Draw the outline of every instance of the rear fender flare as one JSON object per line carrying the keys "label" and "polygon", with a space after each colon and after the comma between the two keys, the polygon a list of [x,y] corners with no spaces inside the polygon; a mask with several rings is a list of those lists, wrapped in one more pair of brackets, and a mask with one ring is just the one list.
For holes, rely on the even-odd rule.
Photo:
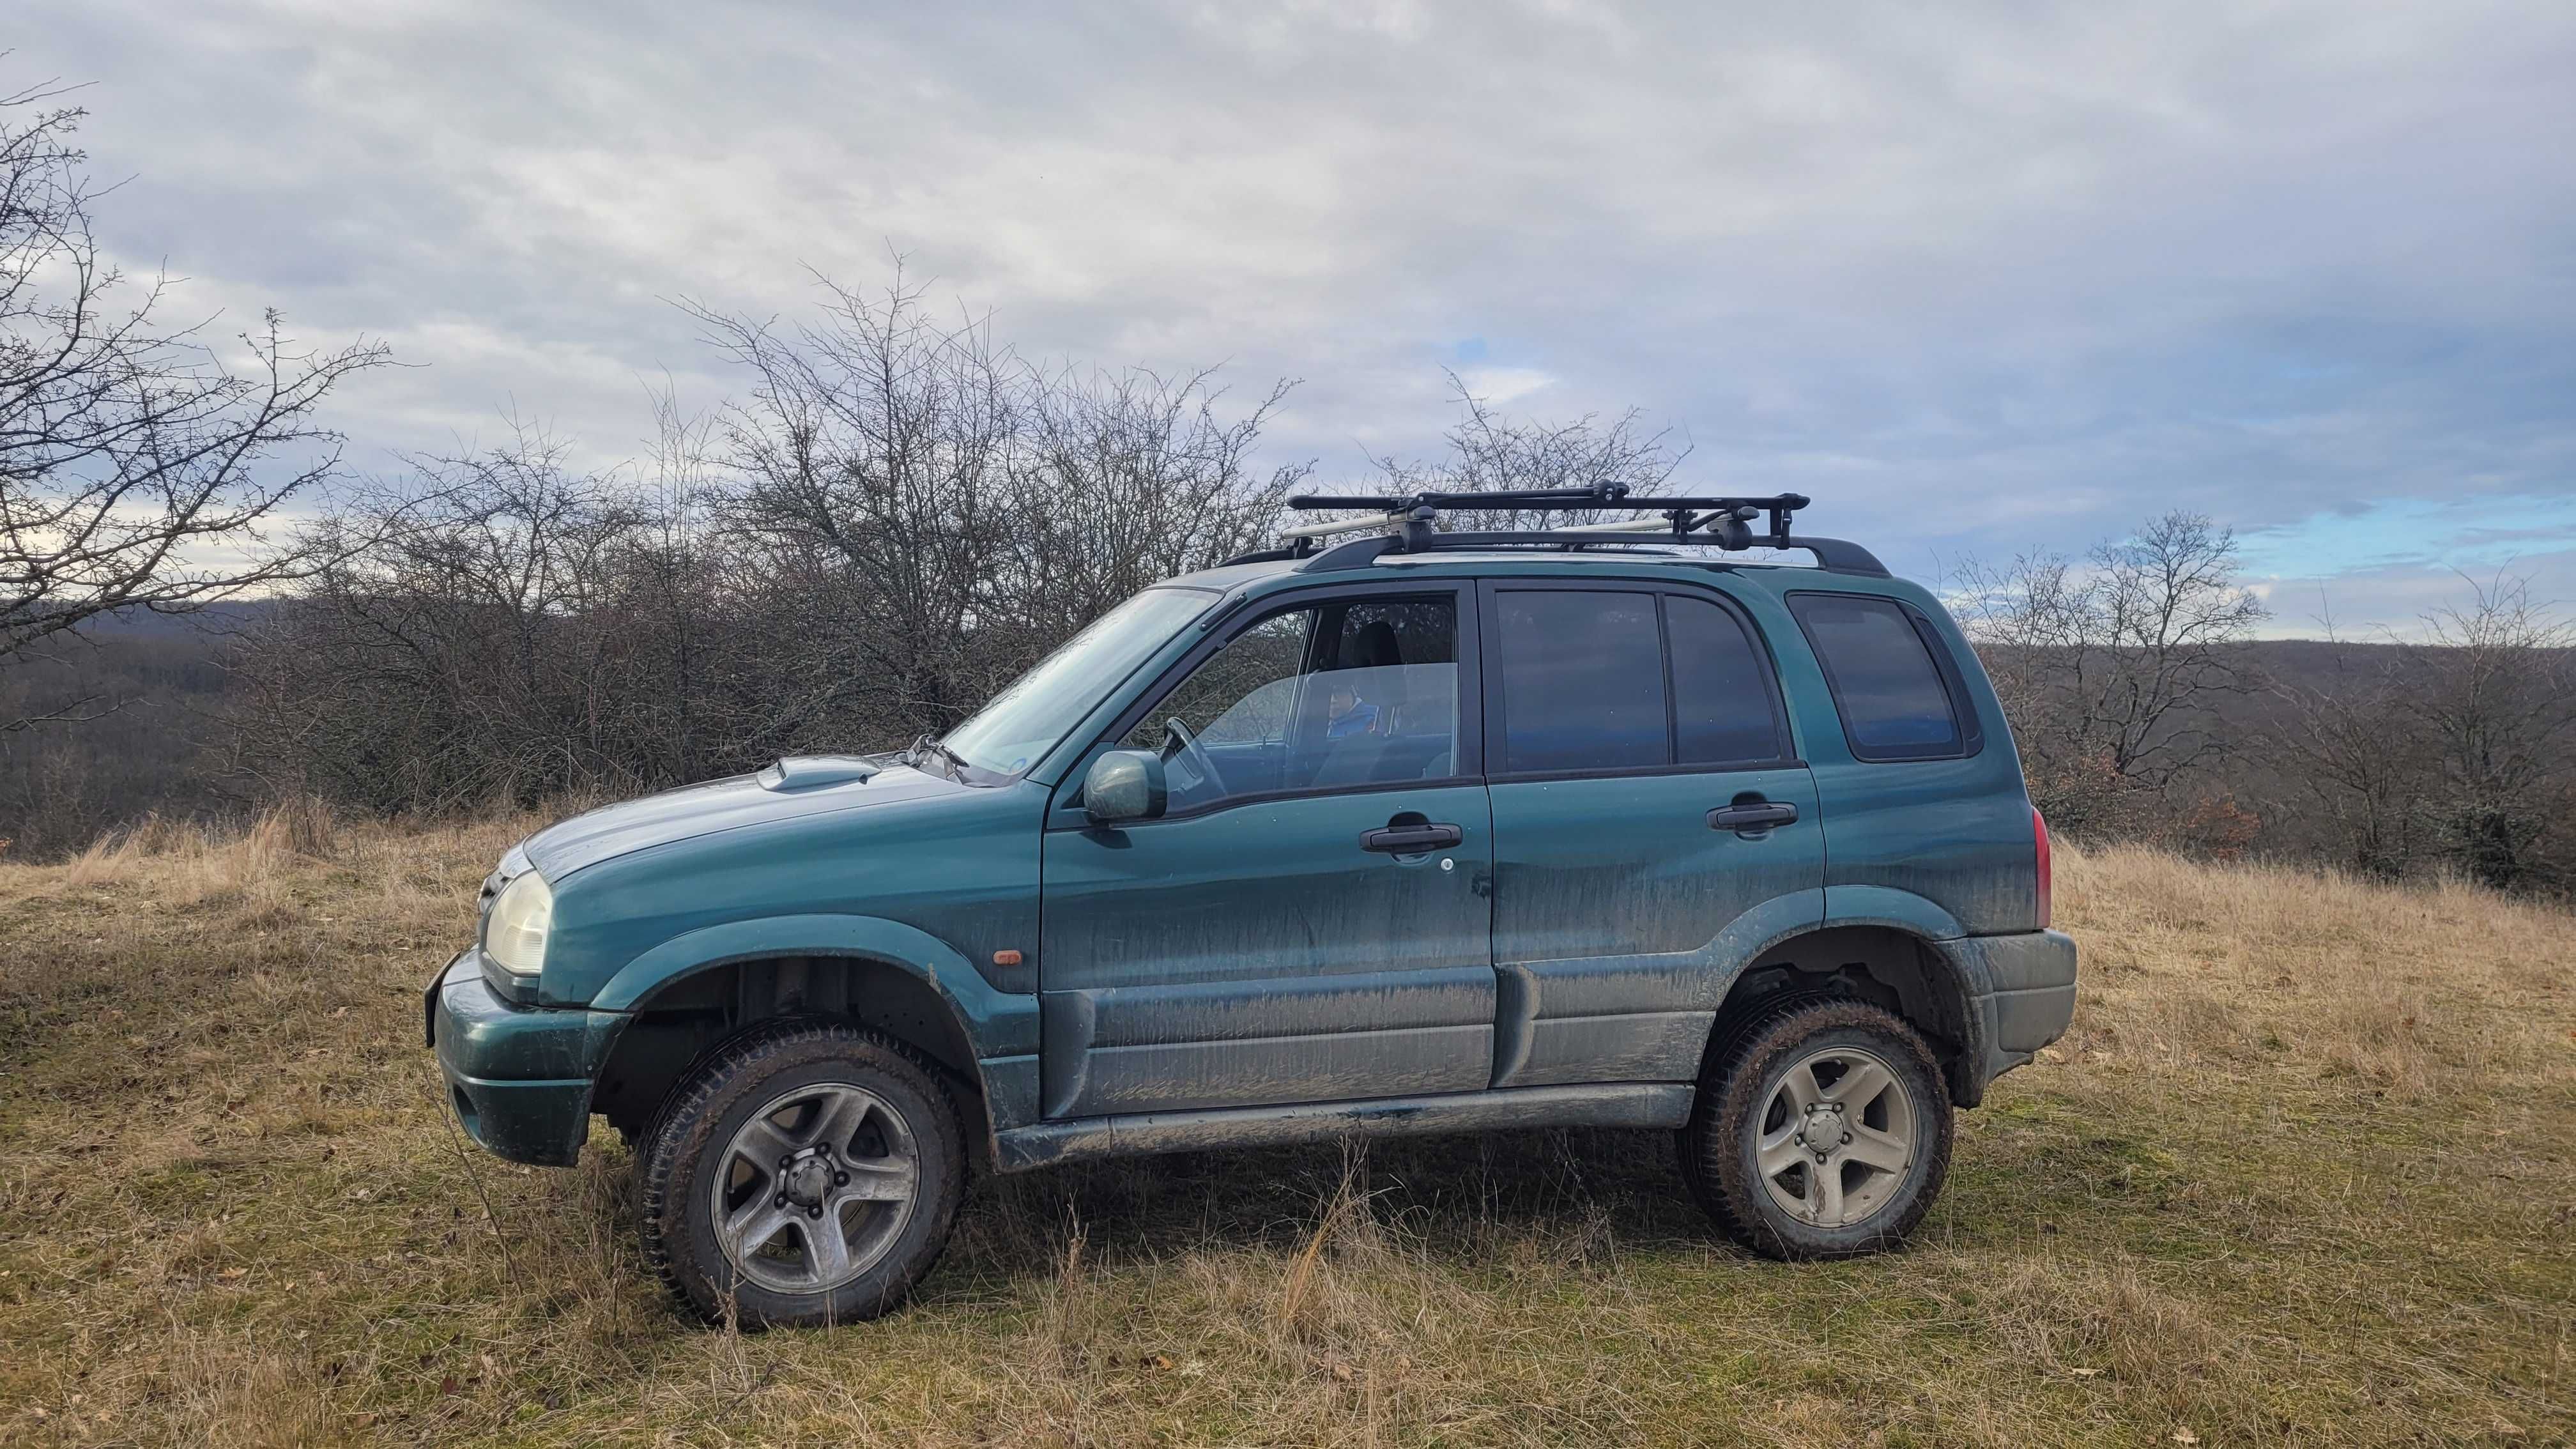
{"label": "rear fender flare", "polygon": [[1973,1106],[1982,1099],[1986,1078],[1983,1067],[1992,1046],[1984,1004],[1994,988],[1983,952],[1962,923],[1940,904],[1914,892],[1888,886],[1838,885],[1828,887],[1825,927],[1873,926],[1891,929],[1914,938],[1948,980],[1963,1038],[1950,1084],[1956,1105]]}

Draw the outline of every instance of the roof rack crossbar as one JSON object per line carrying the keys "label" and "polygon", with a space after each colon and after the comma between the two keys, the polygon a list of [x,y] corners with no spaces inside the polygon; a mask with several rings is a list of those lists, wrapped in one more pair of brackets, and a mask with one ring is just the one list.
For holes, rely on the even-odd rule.
{"label": "roof rack crossbar", "polygon": [[[1558,529],[1554,531],[1435,533],[1431,545],[1413,548],[1395,533],[1380,533],[1346,540],[1318,552],[1285,548],[1244,555],[1230,562],[1296,561],[1298,572],[1319,573],[1366,567],[1387,556],[1454,551],[1553,551],[1588,554],[1600,551],[1616,556],[1634,556],[1638,545],[1670,544],[1671,536],[1645,533],[1579,533]],[[1890,576],[1884,565],[1865,546],[1835,538],[1796,535],[1777,545],[1765,537],[1760,545],[1808,551],[1815,557],[1817,567],[1827,572],[1874,577]]]}

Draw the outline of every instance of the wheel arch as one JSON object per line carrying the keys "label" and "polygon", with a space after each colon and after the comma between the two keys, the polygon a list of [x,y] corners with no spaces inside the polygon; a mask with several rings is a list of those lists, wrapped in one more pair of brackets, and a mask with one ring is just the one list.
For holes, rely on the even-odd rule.
{"label": "wheel arch", "polygon": [[1985,1089],[1986,1027],[1980,1004],[1983,993],[1975,962],[1949,941],[1923,933],[1914,923],[1883,920],[1833,920],[1772,942],[1736,975],[1711,1024],[1702,1070],[1728,1049],[1741,1029],[1790,998],[1844,996],[1875,1002],[1921,1032],[1939,1064],[1954,1104],[1976,1106]]}
{"label": "wheel arch", "polygon": [[594,1007],[623,1014],[624,1024],[604,1050],[593,1105],[632,1138],[640,1134],[698,1061],[736,1037],[769,1022],[796,1017],[849,1021],[880,1032],[914,1051],[958,1093],[970,1140],[989,1162],[997,1123],[981,1059],[1035,1050],[1035,999],[996,991],[954,949],[914,927],[867,916],[773,918],[713,927],[676,938],[628,963],[602,990]]}

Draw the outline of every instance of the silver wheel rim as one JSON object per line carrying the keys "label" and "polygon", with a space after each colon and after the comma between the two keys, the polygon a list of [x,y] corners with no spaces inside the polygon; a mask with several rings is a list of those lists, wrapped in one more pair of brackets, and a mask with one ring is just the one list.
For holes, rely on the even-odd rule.
{"label": "silver wheel rim", "polygon": [[715,1236],[728,1262],[742,1278],[772,1291],[801,1294],[828,1291],[860,1276],[887,1255],[912,1214],[920,1176],[919,1154],[910,1127],[881,1097],[849,1083],[822,1083],[795,1088],[774,1098],[733,1135],[714,1173],[710,1203]]}
{"label": "silver wheel rim", "polygon": [[1857,1226],[1887,1208],[1906,1179],[1914,1158],[1917,1133],[1916,1106],[1891,1066],[1880,1056],[1858,1047],[1836,1046],[1814,1051],[1793,1064],[1776,1082],[1757,1124],[1754,1156],[1765,1190],[1780,1210],[1811,1226],[1831,1229]]}

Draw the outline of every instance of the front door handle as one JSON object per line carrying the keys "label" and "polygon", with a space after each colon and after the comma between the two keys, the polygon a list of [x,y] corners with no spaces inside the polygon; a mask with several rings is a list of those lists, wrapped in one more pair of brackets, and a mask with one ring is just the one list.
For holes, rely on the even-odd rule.
{"label": "front door handle", "polygon": [[1760,830],[1795,822],[1800,817],[1796,805],[1789,802],[1758,801],[1736,804],[1711,810],[1706,818],[1711,829],[1741,831]]}
{"label": "front door handle", "polygon": [[1360,837],[1361,848],[1367,851],[1392,854],[1417,854],[1456,847],[1463,839],[1463,833],[1458,825],[1443,823],[1418,823],[1387,826],[1363,832]]}

